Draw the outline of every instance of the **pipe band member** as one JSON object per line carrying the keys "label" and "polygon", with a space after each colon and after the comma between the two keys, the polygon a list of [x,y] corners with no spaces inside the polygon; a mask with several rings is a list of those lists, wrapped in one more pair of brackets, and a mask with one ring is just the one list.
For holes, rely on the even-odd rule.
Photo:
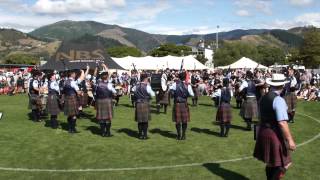
{"label": "pipe band member", "polygon": [[77,117],[79,110],[78,111],[79,106],[77,96],[82,94],[81,93],[77,81],[75,80],[76,74],[76,70],[70,70],[68,73],[68,77],[65,81],[64,88],[64,102],[65,100],[64,109],[64,113],[68,118],[67,117],[68,122],[69,132],[70,133],[72,134],[77,132],[76,128],[76,123]]}
{"label": "pipe band member", "polygon": [[229,87],[229,80],[228,78],[224,78],[223,81],[223,86],[221,90],[220,102],[216,115],[216,120],[220,125],[220,136],[223,137],[227,137],[229,132],[231,122],[232,118],[232,110],[230,103],[232,95],[232,91]]}
{"label": "pipe band member", "polygon": [[103,137],[111,137],[111,130],[110,132],[111,127],[111,123],[113,116],[113,109],[112,96],[116,94],[116,90],[113,87],[112,83],[108,81],[109,77],[109,76],[108,72],[102,72],[100,76],[101,76],[101,81],[100,79],[97,83],[94,91],[96,103],[95,102],[96,114],[96,118],[100,125],[102,138]]}
{"label": "pipe band member", "polygon": [[251,131],[252,129],[252,120],[257,118],[258,116],[258,107],[256,95],[256,85],[253,79],[254,77],[252,72],[251,71],[247,71],[246,74],[246,79],[242,81],[242,83],[239,90],[242,91],[243,94],[245,94],[245,99],[241,108],[240,114],[247,124],[247,130]]}
{"label": "pipe band member", "polygon": [[148,131],[148,123],[151,119],[150,102],[151,97],[154,97],[155,95],[154,91],[152,90],[148,80],[148,75],[146,74],[141,74],[140,78],[141,82],[136,85],[133,89],[136,100],[135,111],[135,120],[138,124],[138,127],[139,139],[148,139],[147,133]]}
{"label": "pipe band member", "polygon": [[42,107],[42,104],[40,98],[40,82],[41,72],[37,70],[33,70],[32,73],[32,78],[30,79],[29,86],[29,109],[33,110],[32,111],[31,113],[32,117],[32,120],[36,122],[40,122],[40,115]]}
{"label": "pipe band member", "polygon": [[272,77],[266,80],[267,84],[271,85],[271,90],[265,95],[261,98],[260,105],[260,127],[258,132],[257,139],[254,151],[254,157],[266,164],[266,175],[268,180],[277,180],[281,179],[284,175],[286,171],[292,163],[290,153],[290,149],[291,151],[295,150],[296,146],[290,131],[287,121],[288,121],[287,106],[285,100],[280,96],[283,86],[286,82],[285,76],[282,74],[273,74]]}
{"label": "pipe band member", "polygon": [[285,84],[283,92],[284,96],[284,98],[288,106],[288,110],[289,122],[294,123],[294,118],[297,105],[297,97],[295,92],[296,90],[297,81],[294,75],[294,69],[291,67],[289,67],[288,70],[288,74],[287,81],[289,81]]}
{"label": "pipe band member", "polygon": [[170,72],[168,68],[162,73],[161,78],[161,90],[160,88],[159,92],[156,97],[157,105],[157,109],[158,113],[160,112],[160,108],[162,108],[163,107],[165,115],[167,112],[167,107],[169,104],[169,90],[168,86],[169,82],[168,80],[168,76]]}
{"label": "pipe band member", "polygon": [[170,87],[170,90],[173,95],[174,100],[173,113],[173,119],[172,119],[176,124],[177,136],[177,140],[185,140],[186,138],[187,123],[190,121],[190,114],[187,99],[190,96],[194,96],[191,85],[189,85],[186,81],[186,72],[180,72],[178,78],[174,84]]}
{"label": "pipe band member", "polygon": [[52,73],[48,75],[49,80],[48,85],[48,97],[47,108],[48,112],[50,115],[50,124],[53,129],[55,129],[59,126],[57,118],[59,113],[60,113],[60,103],[59,99],[60,95],[60,88],[58,83],[56,80],[56,75],[53,73]]}

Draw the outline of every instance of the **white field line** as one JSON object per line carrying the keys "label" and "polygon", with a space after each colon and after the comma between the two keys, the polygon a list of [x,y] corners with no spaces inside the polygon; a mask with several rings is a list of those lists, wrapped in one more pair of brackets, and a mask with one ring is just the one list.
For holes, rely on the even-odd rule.
{"label": "white field line", "polygon": [[[147,170],[155,170],[168,169],[185,167],[202,166],[205,164],[210,163],[224,163],[241,161],[250,159],[254,158],[251,156],[245,156],[247,157],[243,157],[226,160],[222,160],[207,162],[198,163],[194,163],[175,165],[156,166],[144,167],[138,167],[118,168],[112,168],[92,169],[44,169],[40,169],[20,168],[0,167],[0,170],[5,171],[14,171],[19,172],[17,171],[24,172],[59,172],[63,173],[76,172],[97,172],[118,171],[126,171]],[[318,134],[310,139],[303,142],[297,145],[297,147],[300,147],[312,142],[320,137],[320,133],[318,133]],[[299,115],[307,117],[319,123],[320,125],[320,120],[317,119],[311,116],[300,113],[296,113]]]}

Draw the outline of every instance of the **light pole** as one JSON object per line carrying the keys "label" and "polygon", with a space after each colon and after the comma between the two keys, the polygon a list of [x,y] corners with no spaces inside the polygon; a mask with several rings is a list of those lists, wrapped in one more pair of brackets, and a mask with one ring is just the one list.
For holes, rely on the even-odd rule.
{"label": "light pole", "polygon": [[218,42],[219,44],[218,39],[219,29],[219,25],[217,25],[216,39],[216,51],[219,47],[219,45]]}

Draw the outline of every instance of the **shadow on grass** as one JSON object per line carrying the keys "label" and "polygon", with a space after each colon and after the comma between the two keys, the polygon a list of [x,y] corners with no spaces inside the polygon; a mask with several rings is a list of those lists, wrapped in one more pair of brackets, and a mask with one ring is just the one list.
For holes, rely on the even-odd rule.
{"label": "shadow on grass", "polygon": [[212,131],[209,129],[205,129],[197,128],[193,127],[192,129],[191,127],[191,131],[199,133],[204,133],[209,135],[213,135],[219,137],[220,137],[220,134],[217,132]]}
{"label": "shadow on grass", "polygon": [[85,129],[88,130],[93,134],[96,135],[101,136],[101,131],[99,127],[95,126],[90,126]]}
{"label": "shadow on grass", "polygon": [[176,139],[177,135],[169,131],[165,131],[158,128],[150,130],[150,133],[155,134],[160,134],[162,136],[169,138]]}
{"label": "shadow on grass", "polygon": [[123,128],[121,129],[120,129],[116,132],[120,133],[124,133],[131,137],[135,138],[139,138],[139,136],[138,132],[127,128]]}
{"label": "shadow on grass", "polygon": [[119,106],[122,106],[128,108],[132,108],[133,109],[134,108],[132,104],[119,104]]}
{"label": "shadow on grass", "polygon": [[242,175],[237,173],[221,167],[220,164],[214,163],[207,163],[202,165],[209,170],[212,173],[220,177],[225,180],[248,180],[250,179]]}
{"label": "shadow on grass", "polygon": [[212,104],[208,104],[200,103],[197,105],[201,106],[212,107],[216,107]]}
{"label": "shadow on grass", "polygon": [[[246,128],[246,127],[239,126],[237,125],[232,124],[231,123],[230,128],[235,129],[246,131],[248,131]],[[215,121],[211,124],[217,125],[215,126],[220,126],[219,122]]]}
{"label": "shadow on grass", "polygon": [[62,130],[68,131],[69,130],[69,126],[68,123],[64,122],[61,122],[60,125]]}

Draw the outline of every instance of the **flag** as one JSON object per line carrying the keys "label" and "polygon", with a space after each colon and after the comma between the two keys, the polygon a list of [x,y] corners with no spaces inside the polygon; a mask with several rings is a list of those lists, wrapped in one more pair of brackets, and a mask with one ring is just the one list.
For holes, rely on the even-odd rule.
{"label": "flag", "polygon": [[182,71],[183,70],[184,60],[185,59],[182,59],[181,64],[180,71]]}

